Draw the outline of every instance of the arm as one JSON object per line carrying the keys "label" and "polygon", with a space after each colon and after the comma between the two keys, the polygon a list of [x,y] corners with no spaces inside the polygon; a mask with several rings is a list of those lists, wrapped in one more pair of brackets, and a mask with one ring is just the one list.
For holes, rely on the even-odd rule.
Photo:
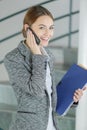
{"label": "arm", "polygon": [[[26,93],[27,94],[34,95],[43,96],[45,92],[46,86],[45,86],[46,70],[46,66],[47,56],[39,55],[32,55],[32,66],[30,62],[29,63],[28,68],[25,64],[25,61],[23,61],[24,59],[19,58],[18,60],[18,55],[16,54],[15,58],[14,55],[11,54],[11,55],[5,57],[5,58],[4,62],[8,72],[11,83],[15,90],[15,91],[21,91]],[[19,87],[19,90],[18,89]]]}

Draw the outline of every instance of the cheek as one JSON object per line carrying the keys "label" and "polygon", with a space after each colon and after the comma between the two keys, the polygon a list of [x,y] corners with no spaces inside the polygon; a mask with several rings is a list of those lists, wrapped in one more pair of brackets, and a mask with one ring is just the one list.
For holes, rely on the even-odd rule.
{"label": "cheek", "polygon": [[43,36],[43,33],[39,31],[38,30],[37,35],[39,38]]}
{"label": "cheek", "polygon": [[51,32],[50,34],[50,38],[52,38],[54,34],[54,32]]}
{"label": "cheek", "polygon": [[51,33],[52,37],[54,35],[54,31],[52,31]]}
{"label": "cheek", "polygon": [[54,33],[51,33],[51,37],[53,37]]}
{"label": "cheek", "polygon": [[36,33],[39,38],[42,34],[42,31],[41,33],[38,29],[36,32]]}
{"label": "cheek", "polygon": [[[36,33],[39,38],[43,36],[45,33],[45,31],[39,31],[41,30],[38,31],[37,29],[37,33]],[[54,33],[54,31],[49,31],[49,34],[50,38],[53,37]]]}

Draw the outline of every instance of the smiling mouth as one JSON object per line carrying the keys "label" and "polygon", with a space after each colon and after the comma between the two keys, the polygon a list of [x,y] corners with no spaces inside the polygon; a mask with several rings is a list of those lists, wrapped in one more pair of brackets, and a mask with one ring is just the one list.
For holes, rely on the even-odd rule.
{"label": "smiling mouth", "polygon": [[42,41],[44,41],[48,42],[49,40],[49,38],[41,38]]}

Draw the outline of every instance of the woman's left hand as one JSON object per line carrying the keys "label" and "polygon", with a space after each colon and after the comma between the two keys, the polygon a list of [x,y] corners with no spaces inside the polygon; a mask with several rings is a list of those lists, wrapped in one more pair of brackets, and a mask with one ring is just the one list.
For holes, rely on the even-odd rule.
{"label": "woman's left hand", "polygon": [[86,90],[86,87],[82,88],[84,89],[77,89],[74,93],[73,99],[75,103],[79,101],[81,98],[83,94],[83,91]]}

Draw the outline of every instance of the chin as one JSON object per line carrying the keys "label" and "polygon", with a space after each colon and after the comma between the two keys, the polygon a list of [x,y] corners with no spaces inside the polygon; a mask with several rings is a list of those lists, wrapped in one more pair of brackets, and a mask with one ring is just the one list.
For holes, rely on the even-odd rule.
{"label": "chin", "polygon": [[44,42],[40,44],[44,47],[47,47],[48,46],[48,42]]}

